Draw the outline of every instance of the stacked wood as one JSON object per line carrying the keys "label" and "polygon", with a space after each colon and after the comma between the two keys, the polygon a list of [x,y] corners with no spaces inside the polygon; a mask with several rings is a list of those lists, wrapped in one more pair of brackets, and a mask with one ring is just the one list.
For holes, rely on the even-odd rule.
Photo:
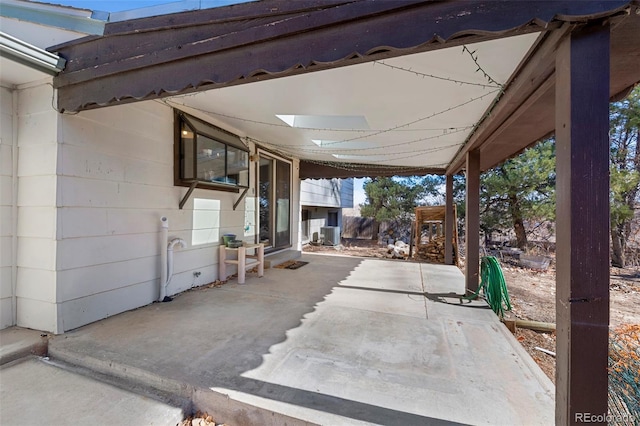
{"label": "stacked wood", "polygon": [[[415,208],[414,252],[417,259],[435,263],[445,263],[445,257],[445,206],[427,206]],[[454,205],[453,214],[453,223],[449,225],[453,227],[453,237],[452,241],[453,259],[454,263],[458,264],[457,246],[456,211]]]}
{"label": "stacked wood", "polygon": [[433,237],[431,241],[418,245],[416,249],[416,258],[427,261],[435,263],[444,263],[445,257],[445,236],[439,236],[437,237]]}

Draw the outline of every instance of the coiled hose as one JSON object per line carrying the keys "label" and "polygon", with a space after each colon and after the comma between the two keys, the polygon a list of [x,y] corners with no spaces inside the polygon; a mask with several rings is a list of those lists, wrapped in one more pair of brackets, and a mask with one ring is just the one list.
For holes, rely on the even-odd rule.
{"label": "coiled hose", "polygon": [[512,309],[504,276],[498,260],[493,256],[486,256],[481,259],[481,282],[477,291],[472,297],[478,297],[481,291],[484,293],[484,297],[491,308],[502,320],[504,313]]}

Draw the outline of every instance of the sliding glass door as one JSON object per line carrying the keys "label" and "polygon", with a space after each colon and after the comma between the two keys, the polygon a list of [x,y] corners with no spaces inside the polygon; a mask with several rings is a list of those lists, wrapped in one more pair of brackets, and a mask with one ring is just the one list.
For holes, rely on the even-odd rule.
{"label": "sliding glass door", "polygon": [[291,164],[287,162],[260,152],[258,180],[259,194],[259,241],[265,244],[265,248],[273,250],[291,246]]}

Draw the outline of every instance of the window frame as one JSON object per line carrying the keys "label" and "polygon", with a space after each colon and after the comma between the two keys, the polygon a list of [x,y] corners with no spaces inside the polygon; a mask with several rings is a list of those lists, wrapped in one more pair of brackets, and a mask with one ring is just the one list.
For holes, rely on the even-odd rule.
{"label": "window frame", "polygon": [[[260,193],[260,163],[259,159],[263,157],[268,159],[274,161],[274,166],[271,172],[273,184],[277,179],[276,169],[278,161],[289,165],[289,209],[288,213],[289,219],[289,238],[288,243],[280,246],[274,246],[276,237],[276,233],[273,228],[275,227],[277,218],[273,215],[273,210],[270,214],[269,222],[270,230],[270,239],[271,245],[265,247],[265,253],[270,253],[275,252],[293,247],[294,227],[293,213],[294,213],[293,203],[294,191],[293,185],[294,181],[294,161],[281,155],[277,154],[270,150],[258,146],[256,153],[258,158],[255,179],[257,203],[256,216],[256,242],[260,242],[260,229],[261,225],[260,216],[260,205],[259,201]],[[271,202],[275,197],[275,188],[271,188]]]}
{"label": "window frame", "polygon": [[[251,153],[249,148],[241,141],[240,137],[208,122],[179,110],[174,109],[174,186],[190,187],[196,181],[199,188],[239,193],[242,190],[250,188],[251,184]],[[198,136],[210,139],[225,146],[224,153],[224,178],[229,179],[229,148],[246,153],[246,168],[247,176],[245,185],[240,183],[214,182],[198,178],[197,155]],[[185,178],[183,170],[183,145],[182,128],[183,124],[194,133],[192,156],[194,160],[194,172],[195,178]],[[194,121],[197,125],[192,124]]]}

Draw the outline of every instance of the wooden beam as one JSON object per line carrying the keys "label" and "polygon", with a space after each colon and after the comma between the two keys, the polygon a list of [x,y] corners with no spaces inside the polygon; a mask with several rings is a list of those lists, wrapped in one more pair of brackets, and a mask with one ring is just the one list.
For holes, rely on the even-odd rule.
{"label": "wooden beam", "polygon": [[[558,45],[566,34],[570,31],[572,24],[565,23],[560,29],[547,33],[542,33],[536,44],[509,81],[507,82],[505,92],[496,104],[490,107],[490,112],[473,133],[465,145],[457,154],[447,169],[447,173],[454,174],[464,167],[466,159],[466,153],[471,150],[478,149],[493,135],[508,124],[507,120],[528,104],[529,97],[534,101],[548,89],[547,82],[554,72],[555,64],[555,55]],[[550,123],[550,128],[546,132],[552,130],[554,123]],[[534,142],[536,140],[530,140],[527,144]]]}
{"label": "wooden beam", "polygon": [[453,265],[454,261],[453,252],[453,243],[454,227],[457,226],[454,222],[453,205],[453,175],[446,175],[446,186],[445,184],[446,191],[445,198],[446,196],[445,209],[445,220],[444,224],[445,228],[445,264],[449,265]]}
{"label": "wooden beam", "polygon": [[557,236],[556,318],[557,328],[556,395],[556,425],[583,424],[586,413],[603,418],[601,424],[606,424],[608,388],[609,260],[609,128],[610,30],[608,25],[600,25],[574,32],[562,41],[557,54],[556,78]]}
{"label": "wooden beam", "polygon": [[[266,11],[269,5],[276,6],[284,2],[272,0],[252,3],[234,9],[224,8],[200,11],[197,25],[185,25],[192,13],[186,17],[178,14],[132,21],[125,24],[107,24],[106,36],[70,42],[51,49],[69,60],[66,69],[54,79],[54,85],[58,90],[58,110],[74,111],[121,103],[152,99],[338,67],[554,28],[566,20],[570,21],[578,17],[582,20],[615,14],[628,6],[629,1],[589,2],[564,1],[532,2],[513,1],[473,2],[417,0],[374,1],[356,0],[331,3],[312,8],[314,2],[304,2],[296,9],[297,2],[286,3],[284,12],[275,7],[275,12]],[[250,18],[243,19],[232,10],[240,10]]]}
{"label": "wooden beam", "polygon": [[329,178],[371,177],[410,176],[431,174],[444,175],[444,169],[440,168],[415,168],[373,165],[366,164],[344,163],[321,164],[316,162],[301,160],[299,168],[299,175],[300,179],[305,179],[310,178],[314,179]]}
{"label": "wooden beam", "polygon": [[479,284],[479,249],[480,243],[479,234],[480,230],[479,223],[479,201],[480,179],[480,152],[477,150],[467,152],[466,157],[466,203],[465,220],[466,224],[465,235],[466,254],[465,265],[465,280],[467,293],[473,293],[477,291]]}
{"label": "wooden beam", "polygon": [[[486,119],[480,124],[447,168],[447,173],[455,173],[464,168],[466,150],[481,149],[481,170],[486,170],[517,154],[537,141],[551,135],[555,128],[554,110],[555,94],[555,53],[560,42],[577,23],[572,22],[543,35],[537,46],[529,52],[529,57],[516,71],[506,86],[506,91],[495,105],[491,107]],[[611,33],[611,63],[610,98],[612,102],[624,96],[640,79],[640,70],[637,66],[640,48],[640,38],[636,36],[640,31],[640,16],[631,9],[631,13],[605,20],[603,22],[615,21]]]}

